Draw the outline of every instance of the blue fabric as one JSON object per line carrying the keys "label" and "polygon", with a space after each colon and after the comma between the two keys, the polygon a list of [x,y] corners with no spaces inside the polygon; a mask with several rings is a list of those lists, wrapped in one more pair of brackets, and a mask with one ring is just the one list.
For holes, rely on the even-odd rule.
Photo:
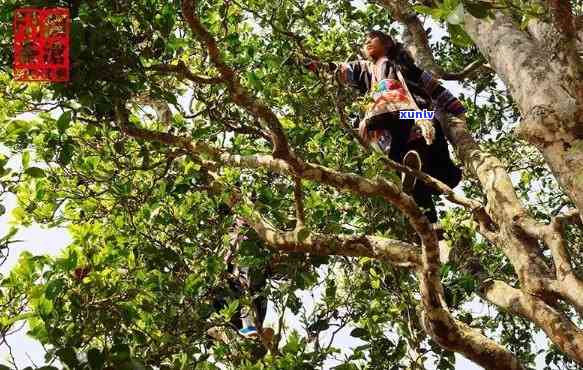
{"label": "blue fabric", "polygon": [[242,335],[246,336],[257,335],[257,329],[253,326],[249,327],[245,327],[239,330],[239,333]]}

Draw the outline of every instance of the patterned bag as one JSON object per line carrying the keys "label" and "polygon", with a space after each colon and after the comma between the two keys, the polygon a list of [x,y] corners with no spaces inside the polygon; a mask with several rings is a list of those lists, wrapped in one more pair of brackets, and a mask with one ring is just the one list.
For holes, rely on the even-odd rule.
{"label": "patterned bag", "polygon": [[[359,126],[359,134],[367,141],[375,141],[379,139],[379,135],[369,134],[369,124],[372,118],[387,113],[393,113],[397,118],[400,111],[420,110],[419,109],[407,86],[406,82],[398,68],[396,70],[397,79],[384,78],[384,79],[378,78],[384,74],[383,70],[377,70],[374,66],[370,66],[372,78],[371,84],[373,101],[365,107],[366,113]],[[434,134],[433,124],[430,120],[424,119],[417,119],[416,123],[429,146],[433,142]],[[412,134],[415,135],[415,129]]]}

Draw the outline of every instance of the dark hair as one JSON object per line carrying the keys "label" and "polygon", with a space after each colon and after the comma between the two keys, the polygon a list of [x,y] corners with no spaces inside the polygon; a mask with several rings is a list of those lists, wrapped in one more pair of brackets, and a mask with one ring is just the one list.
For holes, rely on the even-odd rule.
{"label": "dark hair", "polygon": [[391,36],[381,31],[374,30],[372,31],[367,32],[366,37],[371,39],[375,38],[379,38],[383,45],[387,54],[391,52],[393,48],[396,44]]}

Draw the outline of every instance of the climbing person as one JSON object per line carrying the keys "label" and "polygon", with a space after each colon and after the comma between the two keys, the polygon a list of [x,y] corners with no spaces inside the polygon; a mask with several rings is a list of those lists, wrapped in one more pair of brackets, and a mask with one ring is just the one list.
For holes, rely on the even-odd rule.
{"label": "climbing person", "polygon": [[[369,60],[362,60],[336,65],[329,62],[328,69],[336,69],[342,82],[358,90],[362,94],[371,94],[374,102],[369,105],[364,119],[360,122],[359,133],[366,142],[384,152],[392,159],[414,169],[422,171],[454,188],[461,180],[462,172],[451,160],[446,139],[438,119],[447,119],[447,114],[459,117],[465,121],[465,109],[459,100],[446,89],[429,73],[416,66],[412,58],[401,43],[395,42],[391,36],[380,31],[371,31],[366,34],[364,49]],[[436,230],[441,231],[432,195],[437,195],[436,191],[412,175],[402,174],[403,190],[412,195],[417,204],[425,210],[425,214]],[[409,118],[413,107],[424,111],[424,119]],[[310,60],[306,65],[310,70],[315,71],[322,64]],[[410,114],[402,114],[407,110]]]}
{"label": "climbing person", "polygon": [[[239,266],[235,261],[235,257],[239,249],[241,244],[246,238],[244,230],[245,223],[241,218],[236,218],[234,224],[229,233],[229,244],[230,248],[224,258],[227,265],[226,277],[225,282],[227,283],[223,290],[215,298],[213,304],[215,309],[219,310],[229,305],[226,298],[239,299],[247,295],[253,297],[250,306],[240,305],[231,322],[241,336],[252,339],[257,339],[261,337],[267,343],[271,342],[273,335],[273,329],[262,327],[264,322],[267,310],[267,299],[260,292],[267,282],[267,273],[264,271],[257,271],[246,266]],[[212,337],[226,342],[226,337],[224,333],[214,326],[206,332]]]}

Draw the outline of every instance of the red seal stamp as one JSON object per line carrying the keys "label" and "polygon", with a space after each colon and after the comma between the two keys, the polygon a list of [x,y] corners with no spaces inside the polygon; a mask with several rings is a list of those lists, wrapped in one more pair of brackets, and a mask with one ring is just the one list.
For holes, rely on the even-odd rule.
{"label": "red seal stamp", "polygon": [[69,80],[70,21],[69,10],[65,8],[20,8],[15,11],[13,23],[14,31],[14,58],[13,69],[15,80],[22,81],[40,81],[63,82]]}

